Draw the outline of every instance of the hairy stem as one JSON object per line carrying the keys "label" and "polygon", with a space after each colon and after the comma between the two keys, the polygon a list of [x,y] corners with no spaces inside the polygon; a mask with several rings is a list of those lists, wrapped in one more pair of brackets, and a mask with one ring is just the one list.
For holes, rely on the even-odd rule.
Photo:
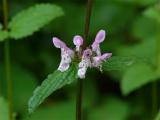
{"label": "hairy stem", "polygon": [[[76,120],[82,120],[83,116],[82,118],[82,107],[83,103],[82,105],[83,101],[82,102],[83,94],[83,80],[80,80],[79,78],[78,82],[78,86],[77,97],[76,112]],[[85,24],[84,40],[83,49],[86,47],[86,41],[88,37],[89,33],[90,23],[91,14],[92,10],[92,5],[93,1],[92,0],[88,0],[87,6],[87,10]]]}
{"label": "hairy stem", "polygon": [[[8,103],[9,105],[8,104],[9,110],[9,116],[10,120],[14,119],[12,117],[12,87],[11,74],[11,70],[10,55],[10,44],[8,39],[6,40],[5,41],[4,50],[5,66],[5,74],[6,78],[5,76],[7,83],[7,95]],[[8,31],[8,4],[7,0],[3,0],[3,18],[4,26],[4,30]]]}

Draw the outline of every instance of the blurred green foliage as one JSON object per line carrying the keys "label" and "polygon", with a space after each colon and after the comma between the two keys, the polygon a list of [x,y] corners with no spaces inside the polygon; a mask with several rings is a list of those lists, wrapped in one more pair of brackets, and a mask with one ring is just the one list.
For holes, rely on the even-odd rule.
{"label": "blurred green foliage", "polygon": [[[104,63],[104,69],[103,73],[97,72],[97,70],[90,70],[84,82],[84,120],[151,120],[155,119],[158,112],[151,115],[153,103],[152,98],[154,94],[151,91],[152,83],[156,81],[157,87],[157,101],[160,102],[159,90],[160,92],[159,84],[160,68],[159,59],[160,53],[158,41],[160,40],[160,3],[156,0],[94,0],[93,10],[92,14],[90,35],[87,44],[91,44],[95,36],[96,32],[100,29],[105,29],[107,32],[107,38],[101,46],[102,50],[112,52],[114,57]],[[40,85],[47,75],[57,69],[60,59],[60,51],[54,48],[51,41],[52,37],[56,36],[60,38],[73,48],[72,40],[74,35],[77,34],[83,35],[84,29],[86,0],[46,0],[14,0],[9,2],[9,7],[10,11],[9,18],[12,38],[22,38],[19,41],[10,39],[11,45],[12,78],[13,82],[14,113],[17,120],[54,120],[74,120],[75,118],[76,85],[74,83],[55,92],[29,117],[27,111],[28,100],[36,86]],[[2,30],[3,26],[2,4],[0,1],[0,42],[0,68],[0,97],[0,111],[0,120],[8,120],[8,115],[6,95],[6,83],[4,77],[4,71],[3,42],[9,35],[8,33]],[[50,5],[43,8],[43,4],[42,4],[36,9],[34,5],[39,3],[52,3],[60,7],[52,8]],[[52,15],[56,8],[60,10],[58,14]],[[160,103],[158,103],[156,108],[160,108]],[[34,35],[27,37],[27,36],[32,34],[34,31]],[[38,29],[44,27],[39,32]],[[64,15],[62,16],[62,11],[63,9]],[[156,120],[160,120],[158,116]],[[61,16],[61,17],[56,18],[56,16]]]}
{"label": "blurred green foliage", "polygon": [[0,97],[0,119],[3,120],[9,120],[9,116],[8,105],[6,101],[5,101],[3,97]]}

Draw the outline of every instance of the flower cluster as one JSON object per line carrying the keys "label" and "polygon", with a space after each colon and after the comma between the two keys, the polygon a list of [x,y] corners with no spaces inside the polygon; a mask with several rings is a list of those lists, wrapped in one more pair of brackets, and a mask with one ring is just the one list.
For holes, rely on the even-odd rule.
{"label": "flower cluster", "polygon": [[75,57],[76,56],[78,56],[81,61],[80,62],[78,65],[78,71],[77,73],[80,79],[81,77],[81,79],[85,78],[85,75],[88,68],[95,67],[100,69],[101,72],[102,70],[102,63],[107,59],[112,56],[112,53],[107,53],[101,54],[100,45],[104,40],[106,35],[104,34],[106,34],[104,30],[100,30],[97,34],[95,40],[91,46],[91,50],[90,48],[88,48],[83,51],[82,52],[83,39],[81,36],[77,35],[73,38],[73,42],[76,47],[76,49],[74,50],[70,49],[64,42],[59,39],[55,37],[53,37],[53,43],[56,48],[60,48],[61,50],[61,60],[60,64],[58,68],[59,71],[63,72],[69,69],[70,65],[72,61]]}

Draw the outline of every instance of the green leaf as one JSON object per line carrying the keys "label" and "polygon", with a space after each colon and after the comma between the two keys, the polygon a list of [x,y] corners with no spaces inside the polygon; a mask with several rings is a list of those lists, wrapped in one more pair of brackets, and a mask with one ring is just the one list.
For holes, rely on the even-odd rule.
{"label": "green leaf", "polygon": [[138,19],[135,19],[134,24],[133,22],[132,32],[133,36],[137,38],[138,39],[146,41],[146,39],[155,37],[157,33],[155,27],[156,29],[157,24],[154,20],[150,18],[143,15],[143,16],[138,17]]}
{"label": "green leaf", "polygon": [[1,42],[8,38],[9,36],[8,32],[3,30],[0,30],[0,42]]}
{"label": "green leaf", "polygon": [[142,63],[140,64],[136,64],[128,69],[127,70],[124,74],[121,82],[121,90],[124,95],[127,95],[132,92],[143,86],[148,83],[154,81],[156,78],[157,77],[155,72],[149,65]]}
{"label": "green leaf", "polygon": [[160,120],[160,111],[159,111],[155,119],[156,120]]}
{"label": "green leaf", "polygon": [[63,12],[61,8],[55,5],[51,4],[40,4],[33,6],[19,13],[15,16],[13,18],[9,24],[9,28],[11,29],[10,36],[13,38],[17,39],[25,37],[31,35],[35,32],[39,30],[39,29],[43,27],[57,17],[62,16],[63,14]]}
{"label": "green leaf", "polygon": [[141,42],[134,45],[129,45],[131,46],[125,45],[118,46],[120,47],[117,50],[117,54],[121,56],[134,56],[140,58],[146,59],[147,62],[153,63],[155,62],[156,50],[156,42],[155,38],[150,38],[146,39]]}
{"label": "green leaf", "polygon": [[144,6],[151,5],[157,2],[157,0],[116,0],[119,1],[124,2],[132,4]]}
{"label": "green leaf", "polygon": [[127,120],[128,117],[130,113],[131,108],[130,110],[129,104],[117,98],[111,97],[112,98],[107,98],[107,100],[103,103],[101,105],[97,105],[99,106],[95,108],[94,107],[92,108],[90,113],[89,116],[89,120]]}
{"label": "green leaf", "polygon": [[9,120],[9,114],[8,105],[6,101],[5,101],[3,97],[0,97],[0,120]]}
{"label": "green leaf", "polygon": [[77,79],[77,72],[76,67],[77,66],[73,65],[69,68],[70,69],[64,72],[56,71],[49,75],[48,75],[47,79],[46,79],[42,82],[41,86],[37,87],[34,92],[32,97],[31,97],[29,101],[28,106],[29,113],[31,113],[43,102],[45,98],[47,98],[50,94],[58,89],[62,88],[63,86],[71,83]]}
{"label": "green leaf", "polygon": [[126,57],[114,56],[110,58],[105,62],[104,62],[102,66],[104,68],[102,69],[106,71],[115,70],[123,70],[129,67],[135,63],[138,62],[142,61],[144,60],[133,57]]}
{"label": "green leaf", "polygon": [[151,18],[155,20],[159,23],[160,23],[160,4],[155,5],[157,6],[151,7],[144,12],[144,15]]}

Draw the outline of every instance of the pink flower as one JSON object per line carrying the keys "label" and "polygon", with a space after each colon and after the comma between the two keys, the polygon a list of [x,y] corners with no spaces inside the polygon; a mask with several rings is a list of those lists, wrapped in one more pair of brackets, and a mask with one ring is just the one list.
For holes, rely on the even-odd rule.
{"label": "pink flower", "polygon": [[96,52],[96,53],[99,57],[101,54],[100,47],[100,43],[102,43],[103,42],[105,38],[105,34],[106,34],[104,30],[100,30],[97,34],[95,40],[92,45],[92,51]]}
{"label": "pink flower", "polygon": [[76,52],[75,52],[67,46],[64,42],[59,39],[55,37],[53,39],[53,43],[56,48],[60,48],[61,50],[61,60],[60,64],[58,68],[59,71],[63,72],[69,69],[72,59],[74,59],[74,54],[79,54],[77,55],[80,59],[81,57],[81,60],[78,65],[78,71],[77,73],[80,79],[81,77],[81,79],[85,78],[85,77],[88,67],[95,67],[100,69],[101,72],[102,70],[102,63],[112,56],[112,53],[107,53],[101,54],[100,45],[104,40],[105,38],[105,34],[106,34],[104,30],[100,30],[97,34],[95,40],[91,46],[92,48],[92,50],[88,48],[86,49],[81,53],[81,47],[83,44],[83,38],[81,36],[77,35],[73,38],[73,42],[76,47]]}
{"label": "pink flower", "polygon": [[91,59],[92,53],[91,49],[88,49],[84,50],[81,62],[79,64],[78,75],[81,79],[85,78],[85,73],[86,75],[87,68],[92,66]]}
{"label": "pink flower", "polygon": [[100,56],[93,57],[93,59],[92,66],[95,67],[99,68],[100,70],[101,72],[102,70],[102,65],[101,67],[102,62],[106,61],[106,59],[110,58],[112,55],[112,53],[106,53]]}
{"label": "pink flower", "polygon": [[73,38],[73,42],[75,46],[76,44],[76,51],[80,51],[80,46],[83,45],[83,38],[81,36],[77,35]]}
{"label": "pink flower", "polygon": [[55,37],[53,39],[53,44],[54,44],[56,48],[60,48],[61,50],[61,61],[59,66],[58,69],[59,70],[62,72],[66,71],[66,69],[67,71],[69,67],[72,59],[74,56],[74,51],[67,47],[65,43],[59,39]]}

